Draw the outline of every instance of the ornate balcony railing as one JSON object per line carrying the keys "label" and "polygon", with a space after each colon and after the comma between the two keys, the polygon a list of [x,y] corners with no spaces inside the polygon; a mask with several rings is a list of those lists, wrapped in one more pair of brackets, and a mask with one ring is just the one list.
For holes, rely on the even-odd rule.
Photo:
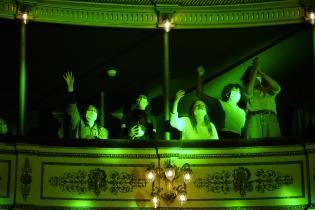
{"label": "ornate balcony railing", "polygon": [[[228,142],[180,141],[148,141],[110,140],[103,142],[92,143],[88,141],[49,142],[45,139],[40,140],[46,144],[28,143],[31,139],[25,139],[24,143],[0,143],[0,209],[7,209],[141,209],[152,208],[151,199],[151,185],[146,178],[146,170],[150,166],[158,163],[158,155],[162,163],[169,159],[178,166],[188,162],[193,172],[193,180],[187,184],[187,200],[181,208],[188,209],[308,209],[314,208],[315,198],[315,145],[310,138],[309,143],[300,143],[300,138],[293,141],[275,139],[263,141],[247,142],[238,141]],[[165,202],[161,199],[159,207],[173,209],[180,207],[180,202]]]}

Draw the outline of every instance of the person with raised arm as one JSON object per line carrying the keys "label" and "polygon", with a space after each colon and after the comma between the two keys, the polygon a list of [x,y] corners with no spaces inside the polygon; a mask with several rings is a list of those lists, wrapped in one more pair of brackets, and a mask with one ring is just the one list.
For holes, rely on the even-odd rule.
{"label": "person with raised arm", "polygon": [[221,100],[206,94],[203,91],[202,85],[203,81],[203,77],[205,70],[201,65],[197,69],[198,76],[197,85],[197,96],[206,103],[206,105],[210,108],[211,112],[210,116],[214,123],[218,131],[219,139],[232,139],[241,138],[242,134],[242,130],[245,124],[246,116],[245,111],[238,106],[238,104],[241,98],[241,86],[238,84],[227,84],[223,89],[221,93]]}
{"label": "person with raised arm", "polygon": [[274,137],[280,137],[281,133],[278,118],[277,119],[276,103],[275,98],[279,93],[281,89],[280,85],[273,79],[261,70],[259,64],[260,63],[259,58],[255,58],[251,66],[249,66],[243,75],[242,79],[245,90],[246,105],[247,117],[246,124],[244,128],[245,136],[246,139],[250,139]]}
{"label": "person with raised arm", "polygon": [[97,124],[96,122],[98,115],[98,111],[95,105],[90,104],[87,108],[83,116],[81,116],[78,110],[76,99],[74,91],[74,77],[71,71],[64,73],[63,77],[65,81],[67,86],[68,98],[69,102],[67,111],[70,117],[71,126],[75,133],[75,138],[82,139],[108,139],[108,130],[105,128]]}
{"label": "person with raised arm", "polygon": [[195,139],[206,140],[218,140],[218,136],[216,128],[214,124],[210,120],[205,103],[201,100],[196,100],[191,104],[188,117],[178,117],[178,104],[181,99],[185,96],[185,91],[179,90],[176,95],[173,105],[172,111],[170,117],[170,122],[171,126],[175,128],[181,132],[181,140],[191,140]]}

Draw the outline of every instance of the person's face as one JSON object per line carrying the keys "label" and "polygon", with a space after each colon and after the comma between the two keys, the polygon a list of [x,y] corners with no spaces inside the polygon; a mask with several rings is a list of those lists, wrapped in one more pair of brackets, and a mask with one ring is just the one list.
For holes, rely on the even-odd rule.
{"label": "person's face", "polygon": [[0,119],[0,134],[7,134],[8,130],[8,127],[6,121],[2,119]]}
{"label": "person's face", "polygon": [[204,102],[202,101],[197,101],[194,105],[194,114],[198,119],[199,117],[202,118],[207,114],[206,106]]}
{"label": "person's face", "polygon": [[139,95],[136,101],[138,106],[142,109],[145,109],[148,105],[149,103],[147,97],[144,95]]}
{"label": "person's face", "polygon": [[241,97],[240,89],[238,88],[232,88],[230,94],[229,100],[234,102],[237,103],[238,103]]}
{"label": "person's face", "polygon": [[88,122],[94,122],[97,118],[97,110],[95,106],[91,105],[89,105],[88,109],[86,111],[86,118]]}
{"label": "person's face", "polygon": [[202,109],[206,110],[206,106],[204,102],[202,101],[196,101],[194,105],[194,110]]}

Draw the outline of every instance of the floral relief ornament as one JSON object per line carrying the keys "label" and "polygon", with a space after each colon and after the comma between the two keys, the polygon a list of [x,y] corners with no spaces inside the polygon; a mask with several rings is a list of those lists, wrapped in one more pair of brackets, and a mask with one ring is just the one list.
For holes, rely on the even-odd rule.
{"label": "floral relief ornament", "polygon": [[49,182],[50,186],[56,187],[64,191],[72,193],[84,194],[89,192],[93,192],[98,197],[102,192],[106,192],[109,188],[111,194],[125,193],[132,192],[136,188],[142,188],[146,186],[146,182],[145,179],[137,178],[134,174],[130,174],[125,172],[120,172],[114,171],[109,174],[109,177],[106,173],[106,171],[99,168],[95,168],[87,171],[80,170],[76,172],[68,172],[63,174],[63,176],[56,176],[50,177]]}
{"label": "floral relief ornament", "polygon": [[225,194],[234,192],[238,192],[241,196],[241,197],[245,197],[247,192],[251,192],[255,190],[257,192],[264,193],[267,191],[274,191],[279,189],[283,185],[289,185],[293,184],[293,177],[290,175],[282,175],[278,172],[271,170],[257,169],[254,177],[248,168],[243,167],[239,167],[232,171],[228,171],[224,170],[220,172],[216,172],[212,174],[208,174],[206,177],[196,179],[194,183],[195,187],[200,188],[205,188],[208,192],[219,193],[223,193]]}
{"label": "floral relief ornament", "polygon": [[26,201],[29,194],[30,194],[32,179],[32,168],[30,164],[30,162],[28,158],[25,158],[24,166],[22,168],[22,173],[20,177],[21,186],[21,190],[22,196],[24,201]]}

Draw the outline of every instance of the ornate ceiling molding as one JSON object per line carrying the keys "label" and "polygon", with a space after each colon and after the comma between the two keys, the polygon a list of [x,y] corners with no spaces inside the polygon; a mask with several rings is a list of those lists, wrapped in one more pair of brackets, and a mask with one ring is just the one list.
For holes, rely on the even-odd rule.
{"label": "ornate ceiling molding", "polygon": [[[168,0],[163,4],[167,7],[172,8],[173,25],[178,29],[201,28],[228,28],[254,26],[263,26],[285,24],[304,22],[305,9],[298,0],[270,1],[272,0],[250,0],[246,1],[242,0],[226,1],[212,0],[192,1]],[[160,9],[162,4],[157,1],[141,0],[134,1],[122,0],[97,0],[93,1],[89,0],[72,1],[66,0],[41,0],[24,1],[20,0],[20,4],[27,5],[31,21],[55,23],[96,26],[113,27],[138,28],[157,28],[159,13],[165,12]],[[3,18],[15,19],[19,5],[13,0],[0,0],[0,17]]]}
{"label": "ornate ceiling molding", "polygon": [[176,28],[223,28],[236,27],[259,26],[275,25],[297,23],[304,21],[304,9],[299,5],[292,2],[288,3],[289,2],[283,3],[264,3],[247,5],[219,6],[206,7],[198,8],[186,8],[177,13],[175,17],[175,24]]}

